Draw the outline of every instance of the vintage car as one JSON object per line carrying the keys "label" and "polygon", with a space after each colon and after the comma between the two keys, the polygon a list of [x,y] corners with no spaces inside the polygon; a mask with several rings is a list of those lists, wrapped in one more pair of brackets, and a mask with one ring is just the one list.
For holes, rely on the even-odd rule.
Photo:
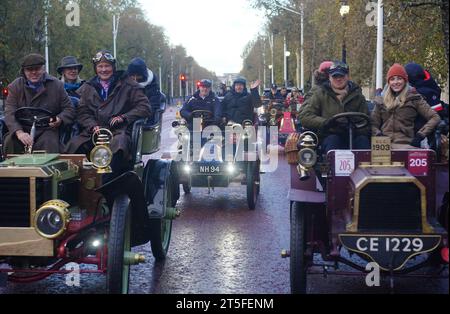
{"label": "vintage car", "polygon": [[[227,187],[235,183],[246,186],[248,207],[252,210],[255,208],[260,188],[260,162],[257,148],[256,139],[252,135],[255,131],[252,120],[247,120],[240,124],[229,122],[225,132],[216,127],[221,138],[213,140],[207,136],[205,127],[212,118],[212,112],[205,110],[197,110],[192,113],[194,118],[200,119],[200,130],[189,131],[186,121],[180,118],[172,123],[179,140],[175,158],[180,182],[186,194],[190,193],[192,187],[206,187],[209,192],[218,187]],[[195,139],[196,135],[199,139],[198,155],[195,154]],[[208,137],[201,140],[202,135]]]}
{"label": "vintage car", "polygon": [[[333,150],[324,155],[321,150],[319,139],[315,133],[307,131],[290,136],[286,147],[291,170],[291,177],[289,194],[291,218],[290,249],[282,252],[282,257],[290,257],[291,293],[306,293],[307,275],[313,266],[323,267],[325,273],[332,273],[333,267],[336,271],[340,262],[357,270],[354,274],[367,275],[366,267],[369,262],[376,263],[382,275],[390,276],[392,289],[395,277],[413,275],[409,273],[430,265],[435,268],[427,276],[439,276],[442,270],[448,267],[448,159],[441,158],[441,147],[430,149],[392,149],[389,137],[373,137],[371,150]],[[353,130],[369,125],[369,117],[360,113],[343,113],[333,117],[330,125],[337,123],[349,129],[350,147]],[[346,257],[345,250],[360,257],[362,263]],[[313,257],[316,252],[321,255],[323,263],[319,263]]]}
{"label": "vintage car", "polygon": [[300,124],[297,118],[297,110],[292,108],[291,106],[285,106],[285,104],[279,100],[273,100],[262,98],[263,105],[258,112],[258,116],[259,124],[266,127],[268,133],[271,126],[277,126],[278,130],[278,138],[277,142],[281,145],[284,146],[289,135],[296,132],[300,128]]}
{"label": "vintage car", "polygon": [[[175,169],[171,161],[150,159],[145,166],[141,156],[159,151],[161,128],[161,120],[153,124],[146,120],[140,120],[134,123],[132,130],[132,160],[129,166],[130,170],[103,184],[101,175],[112,172],[109,166],[113,155],[109,147],[113,134],[106,128],[93,135],[95,146],[90,153],[89,161],[85,155],[48,154],[30,149],[28,154],[7,157],[0,164],[0,275],[11,282],[28,283],[41,280],[53,274],[64,274],[69,272],[64,267],[71,263],[95,265],[96,269],[81,267],[80,273],[95,273],[106,276],[106,292],[111,293],[127,293],[129,285],[130,266],[145,262],[144,256],[132,251],[132,247],[150,242],[154,257],[159,261],[165,258],[169,245],[173,221],[180,213],[175,207],[179,194]],[[50,116],[46,110],[28,107],[19,109],[15,116],[24,125],[32,122],[32,128],[47,127]]]}

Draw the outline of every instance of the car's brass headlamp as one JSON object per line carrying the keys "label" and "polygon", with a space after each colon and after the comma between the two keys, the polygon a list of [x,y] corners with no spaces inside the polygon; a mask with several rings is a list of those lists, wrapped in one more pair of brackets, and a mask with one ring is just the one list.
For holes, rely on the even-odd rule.
{"label": "car's brass headlamp", "polygon": [[68,209],[70,205],[66,202],[61,200],[51,200],[44,203],[36,212],[34,218],[34,226],[37,233],[41,236],[48,239],[54,239],[58,237],[64,233],[70,220],[70,213]]}
{"label": "car's brass headlamp", "polygon": [[113,135],[111,131],[107,129],[101,129],[93,135],[93,142],[95,146],[91,151],[90,155],[90,159],[94,167],[97,171],[97,173],[103,174],[112,172],[110,165],[112,161],[113,154],[109,146],[112,139]]}
{"label": "car's brass headlamp", "polygon": [[300,180],[306,180],[310,177],[309,174],[310,169],[314,167],[317,161],[317,155],[316,148],[318,143],[318,139],[317,135],[313,133],[308,131],[303,133],[302,134],[299,139],[298,145],[299,149],[298,156],[298,163],[297,170],[300,176]]}

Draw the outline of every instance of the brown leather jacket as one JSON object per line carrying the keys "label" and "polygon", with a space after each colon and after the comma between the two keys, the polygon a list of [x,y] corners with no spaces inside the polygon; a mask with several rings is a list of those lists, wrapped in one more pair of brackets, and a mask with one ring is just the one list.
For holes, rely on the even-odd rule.
{"label": "brown leather jacket", "polygon": [[[75,111],[61,81],[45,72],[43,87],[39,92],[35,93],[30,87],[26,85],[26,78],[22,76],[18,78],[8,86],[9,94],[5,104],[5,122],[8,128],[8,133],[5,138],[5,147],[8,153],[13,153],[13,151],[8,151],[8,147],[11,147],[11,142],[19,142],[15,135],[16,131],[21,130],[26,132],[30,132],[30,130],[21,125],[15,117],[16,110],[22,107],[34,107],[46,109],[50,111],[62,120],[64,126],[70,125],[74,122],[75,116]],[[34,150],[45,150],[50,153],[57,153],[61,152],[59,140],[59,132],[60,129],[37,129],[33,147]],[[20,153],[15,150],[14,153]]]}
{"label": "brown leather jacket", "polygon": [[114,153],[122,149],[126,157],[129,152],[131,144],[131,127],[135,121],[141,118],[146,118],[151,116],[151,107],[142,87],[131,79],[123,75],[122,71],[115,74],[117,83],[113,86],[106,101],[101,98],[97,90],[99,87],[96,77],[87,82],[77,91],[81,96],[77,112],[77,122],[81,125],[82,129],[80,135],[73,138],[68,142],[66,149],[67,153],[75,153],[81,145],[91,140],[92,132],[93,127],[98,126],[110,129],[109,123],[112,117],[123,115],[126,119],[126,123],[112,130],[114,137],[110,147]]}

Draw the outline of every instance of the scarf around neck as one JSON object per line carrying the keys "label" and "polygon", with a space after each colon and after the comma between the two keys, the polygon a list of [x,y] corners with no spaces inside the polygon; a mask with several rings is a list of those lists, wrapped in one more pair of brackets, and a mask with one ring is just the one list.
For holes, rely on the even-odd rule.
{"label": "scarf around neck", "polygon": [[332,87],[331,87],[337,98],[342,102],[343,99],[347,96],[349,91],[349,87],[347,86],[343,89],[336,89]]}

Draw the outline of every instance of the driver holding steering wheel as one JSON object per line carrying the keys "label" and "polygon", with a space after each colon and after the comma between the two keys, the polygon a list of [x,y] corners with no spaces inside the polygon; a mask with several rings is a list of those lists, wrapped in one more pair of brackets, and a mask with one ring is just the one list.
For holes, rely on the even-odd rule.
{"label": "driver holding steering wheel", "polygon": [[[347,131],[344,126],[339,124],[336,119],[331,118],[338,114],[352,112],[357,112],[369,115],[368,106],[359,86],[353,82],[349,80],[349,69],[348,65],[342,62],[334,61],[329,70],[330,82],[319,86],[315,92],[310,98],[306,100],[299,115],[300,121],[303,127],[319,132],[319,135],[323,138],[322,145],[325,154],[330,150],[343,149],[349,149],[349,140]],[[353,149],[370,149],[370,129],[367,124],[366,126],[355,130],[353,134]]]}
{"label": "driver holding steering wheel", "polygon": [[[5,104],[5,122],[9,131],[5,137],[5,154],[12,154],[24,153],[26,147],[33,147],[34,150],[44,150],[48,153],[58,153],[62,150],[60,146],[59,135],[59,131],[62,125],[66,126],[72,124],[75,118],[75,111],[67,94],[64,88],[64,84],[54,77],[45,72],[45,61],[44,57],[38,54],[29,54],[23,60],[21,67],[21,76],[9,85],[9,94]],[[16,115],[17,110],[26,107],[31,107],[31,111],[36,118],[30,117],[30,125],[24,125]],[[30,133],[32,123],[31,119],[40,118],[40,126],[36,129],[34,139]]]}
{"label": "driver holding steering wheel", "polygon": [[203,110],[211,112],[213,115],[213,123],[210,121],[206,121],[210,124],[219,124],[221,115],[220,106],[220,101],[218,97],[216,97],[215,93],[211,91],[212,86],[212,82],[207,79],[202,79],[199,84],[199,90],[195,92],[193,96],[185,103],[180,111],[180,115],[187,121],[189,130],[193,130],[193,112],[199,110]]}

